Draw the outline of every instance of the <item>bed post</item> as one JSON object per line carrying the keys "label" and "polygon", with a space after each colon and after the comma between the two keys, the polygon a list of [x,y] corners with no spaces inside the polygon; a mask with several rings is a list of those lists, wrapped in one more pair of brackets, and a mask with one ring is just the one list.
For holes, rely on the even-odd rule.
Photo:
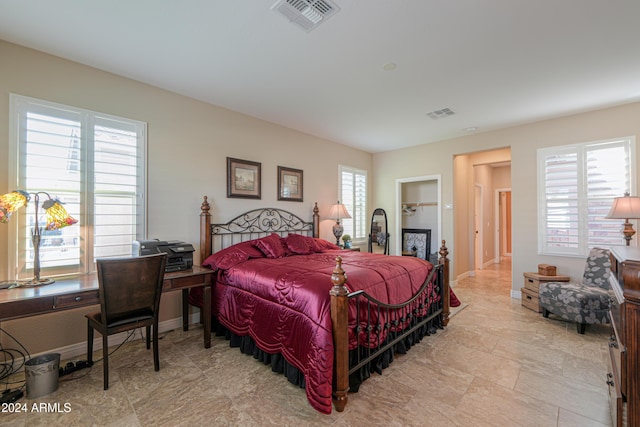
{"label": "bed post", "polygon": [[336,259],[336,266],[330,279],[334,285],[330,291],[331,299],[331,312],[335,358],[334,363],[334,401],[335,407],[338,412],[342,412],[347,404],[349,387],[348,334],[348,291],[345,285],[347,279],[344,271],[341,265],[342,259],[339,255]]}
{"label": "bed post", "polygon": [[319,238],[319,210],[318,206],[316,201],[313,210],[313,237],[318,238]]}
{"label": "bed post", "polygon": [[211,222],[210,205],[208,202],[207,197],[205,194],[203,202],[201,206],[200,223],[200,265],[211,253]]}
{"label": "bed post", "polygon": [[440,257],[438,262],[443,265],[442,278],[443,306],[442,320],[443,326],[447,326],[449,321],[450,307],[449,275],[449,266],[448,251],[445,240],[442,240],[442,245],[439,251]]}

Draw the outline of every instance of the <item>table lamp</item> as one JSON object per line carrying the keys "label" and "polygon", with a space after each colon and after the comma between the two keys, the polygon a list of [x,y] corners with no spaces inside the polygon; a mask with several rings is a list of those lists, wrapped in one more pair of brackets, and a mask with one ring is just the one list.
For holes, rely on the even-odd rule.
{"label": "table lamp", "polygon": [[338,201],[337,204],[332,205],[329,215],[330,218],[336,218],[336,224],[334,224],[332,229],[333,233],[336,238],[336,245],[340,245],[340,238],[344,231],[344,227],[340,223],[340,219],[351,218],[351,216],[347,210],[345,206]]}
{"label": "table lamp", "polygon": [[624,196],[615,198],[609,213],[604,217],[608,219],[625,219],[623,234],[626,241],[626,245],[629,246],[632,236],[637,232],[633,229],[633,225],[628,221],[631,219],[640,219],[640,197],[634,196],[630,196],[627,191]]}
{"label": "table lamp", "polygon": [[[39,225],[39,207],[45,208],[46,223],[45,230],[56,230],[77,223],[77,220],[70,216],[59,200],[52,198],[47,192],[38,192],[30,193],[20,190],[14,191],[0,196],[0,223],[8,223],[13,212],[26,205],[30,200],[32,195],[34,197],[35,219],[34,227],[32,229],[32,243],[34,251],[33,265],[34,277],[31,281],[24,283],[20,283],[20,286],[26,286],[43,285],[53,283],[54,279],[40,279],[40,250],[42,229]],[[46,196],[47,198],[40,207],[40,196]]]}

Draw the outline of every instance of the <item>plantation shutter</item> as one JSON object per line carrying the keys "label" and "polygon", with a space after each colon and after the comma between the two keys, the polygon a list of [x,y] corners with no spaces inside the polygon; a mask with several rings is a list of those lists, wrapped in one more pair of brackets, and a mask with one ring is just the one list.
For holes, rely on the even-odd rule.
{"label": "plantation shutter", "polygon": [[[44,192],[61,201],[71,216],[78,220],[77,224],[57,230],[43,230],[40,257],[43,276],[93,272],[95,259],[99,257],[131,256],[133,240],[145,238],[145,175],[146,125],[141,122],[109,116],[93,112],[11,94],[11,112],[15,125],[11,130],[12,156],[17,159],[13,185],[18,189],[31,193]],[[30,278],[33,266],[33,250],[31,240],[31,228],[34,223],[35,208],[33,198],[26,208],[13,213],[17,218],[17,245],[15,249],[16,279]]]}
{"label": "plantation shutter", "polygon": [[144,153],[140,152],[138,141],[143,136],[141,128],[134,123],[129,123],[97,116],[94,128],[95,149],[93,162],[94,192],[94,219],[95,227],[94,238],[95,258],[131,255],[131,245],[137,236],[143,235],[144,214],[143,203],[143,181],[139,179],[144,173]]}
{"label": "plantation shutter", "polygon": [[352,218],[341,220],[344,227],[344,233],[351,235],[354,241],[367,239],[366,220],[367,190],[367,176],[366,171],[356,169],[344,166],[340,166],[340,185],[341,203],[343,203],[350,214]]}
{"label": "plantation shutter", "polygon": [[605,219],[615,197],[619,197],[630,190],[632,169],[631,165],[633,140],[625,139],[548,148],[538,150],[539,182],[539,253],[554,254],[585,255],[590,248],[597,246],[609,247],[623,244],[621,229],[623,221]]}

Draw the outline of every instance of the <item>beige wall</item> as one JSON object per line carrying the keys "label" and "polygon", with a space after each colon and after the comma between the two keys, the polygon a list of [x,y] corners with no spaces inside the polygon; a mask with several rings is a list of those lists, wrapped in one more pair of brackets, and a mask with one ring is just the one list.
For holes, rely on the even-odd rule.
{"label": "beige wall", "polygon": [[[442,204],[453,203],[453,210],[443,209],[443,237],[447,242],[452,260],[452,278],[467,273],[472,266],[469,262],[470,257],[469,242],[470,225],[469,216],[472,212],[473,186],[469,171],[473,164],[487,163],[476,158],[489,151],[509,147],[511,160],[512,216],[513,290],[518,292],[523,282],[522,273],[526,271],[536,271],[538,262],[558,265],[560,273],[580,277],[585,259],[543,256],[537,255],[537,195],[536,150],[541,147],[555,146],[629,136],[639,137],[640,133],[640,102],[626,105],[484,133],[388,152],[375,154],[373,160],[375,205],[387,209],[390,224],[395,224],[395,179],[436,174],[442,174]],[[636,162],[640,164],[637,149]]]}
{"label": "beige wall", "polygon": [[[0,195],[11,190],[7,179],[9,94],[13,93],[148,122],[148,238],[177,239],[192,243],[198,249],[199,231],[198,217],[203,195],[207,195],[211,204],[213,220],[221,222],[254,207],[280,207],[310,219],[314,201],[319,203],[321,218],[337,199],[339,163],[371,171],[372,155],[367,153],[266,122],[42,53],[0,41],[0,130]],[[5,322],[1,325],[35,353],[86,341],[85,308],[69,312]],[[226,156],[262,162],[262,200],[226,199]],[[277,165],[304,170],[304,203],[277,201]],[[178,293],[163,295],[161,321],[180,317],[180,308]],[[0,225],[0,280],[8,279],[7,226]],[[331,220],[321,221],[321,235],[332,241]]]}
{"label": "beige wall", "polygon": [[[309,217],[314,200],[319,202],[322,216],[336,199],[338,163],[368,170],[372,184],[372,202],[369,206],[385,208],[391,229],[396,223],[396,179],[420,176],[442,175],[442,238],[447,240],[452,260],[452,278],[469,271],[469,212],[473,186],[473,166],[483,154],[470,154],[509,147],[512,165],[513,219],[513,290],[520,290],[523,272],[535,270],[538,263],[558,264],[562,274],[579,275],[583,266],[583,259],[538,256],[537,249],[536,148],[640,134],[640,103],[632,104],[419,146],[372,155],[324,140],[61,59],[0,41],[0,130],[0,192],[9,191],[6,160],[8,156],[8,138],[9,92],[148,122],[149,164],[149,236],[198,243],[197,214],[204,194],[209,196],[214,220],[223,221],[256,205],[281,207]],[[70,312],[5,322],[1,325],[18,338],[34,353],[85,341],[84,309]],[[226,156],[262,162],[263,185],[261,202],[226,198]],[[277,202],[276,170],[278,165],[304,169],[304,203]],[[178,294],[163,297],[162,319],[178,318],[180,311]],[[6,227],[0,225],[0,281],[8,276]],[[330,219],[322,222],[322,236],[331,239]],[[171,213],[162,209],[168,203],[172,205]]]}

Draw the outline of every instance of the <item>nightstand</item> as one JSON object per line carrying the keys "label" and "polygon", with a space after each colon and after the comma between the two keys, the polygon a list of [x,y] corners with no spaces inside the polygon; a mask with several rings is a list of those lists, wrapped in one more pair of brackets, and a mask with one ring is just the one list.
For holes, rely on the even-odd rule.
{"label": "nightstand", "polygon": [[561,275],[547,276],[531,272],[523,272],[524,280],[524,286],[521,290],[521,294],[522,305],[527,308],[540,313],[542,311],[539,304],[539,287],[541,282],[566,282],[570,281],[570,277]]}

